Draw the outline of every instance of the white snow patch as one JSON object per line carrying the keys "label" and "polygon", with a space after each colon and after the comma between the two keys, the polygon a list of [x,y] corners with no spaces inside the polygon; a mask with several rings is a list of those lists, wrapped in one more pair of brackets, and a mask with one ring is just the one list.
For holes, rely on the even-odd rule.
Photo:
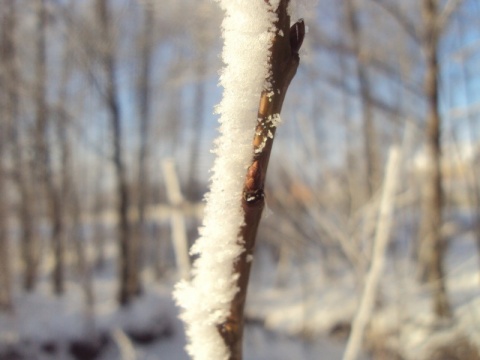
{"label": "white snow patch", "polygon": [[273,115],[269,115],[266,121],[271,123],[271,126],[276,127],[281,124],[282,120],[280,116],[280,114],[275,114]]}

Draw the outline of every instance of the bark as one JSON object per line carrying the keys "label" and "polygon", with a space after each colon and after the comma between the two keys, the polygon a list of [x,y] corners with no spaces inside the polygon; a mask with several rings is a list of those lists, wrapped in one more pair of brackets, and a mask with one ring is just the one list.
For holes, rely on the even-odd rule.
{"label": "bark", "polygon": [[130,203],[124,157],[123,152],[124,151],[122,137],[120,106],[118,96],[118,90],[116,80],[116,67],[114,49],[114,40],[112,32],[112,25],[111,16],[108,6],[108,0],[97,0],[97,10],[103,38],[101,53],[101,61],[106,79],[105,99],[110,118],[110,125],[113,144],[113,163],[116,175],[117,197],[118,234],[119,240],[119,262],[118,267],[120,284],[118,296],[119,304],[126,305],[131,301],[133,296],[141,292],[138,273],[134,263],[134,251],[131,240],[131,229],[128,217],[128,211]]}
{"label": "bark", "polygon": [[428,280],[432,290],[435,314],[439,317],[451,317],[451,311],[446,289],[444,267],[443,262],[445,254],[445,241],[442,237],[442,214],[444,203],[441,168],[441,130],[439,108],[439,93],[438,82],[439,70],[437,50],[438,51],[439,30],[436,26],[436,20],[439,15],[437,2],[433,0],[422,0],[422,15],[425,27],[425,32],[422,44],[426,62],[426,71],[424,81],[425,91],[427,102],[427,137],[426,152],[427,158],[426,179],[423,191],[423,217],[421,229],[421,237],[424,259],[426,263]]}
{"label": "bark", "polygon": [[[290,28],[290,17],[287,13],[288,0],[281,0],[277,10],[278,20],[276,24],[277,32],[273,41],[270,58],[272,87],[261,94],[258,115],[258,123],[253,141],[254,157],[246,175],[243,193],[242,205],[244,212],[244,223],[240,235],[244,242],[244,251],[234,265],[234,271],[238,276],[237,285],[239,290],[231,303],[230,314],[225,322],[219,326],[219,331],[230,351],[230,360],[242,360],[243,314],[257,230],[265,203],[264,194],[265,179],[276,128],[274,118],[280,114],[287,89],[297,70],[299,63],[298,51],[302,42],[306,30],[302,19]],[[281,29],[284,36],[278,34]]]}

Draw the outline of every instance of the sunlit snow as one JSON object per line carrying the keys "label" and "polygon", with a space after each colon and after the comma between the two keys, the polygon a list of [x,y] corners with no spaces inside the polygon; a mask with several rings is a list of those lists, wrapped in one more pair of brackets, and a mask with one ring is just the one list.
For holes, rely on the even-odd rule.
{"label": "sunlit snow", "polygon": [[175,297],[178,303],[184,309],[180,317],[185,321],[188,340],[187,350],[193,359],[228,359],[228,350],[219,334],[216,326],[227,318],[229,311],[229,305],[237,290],[235,284],[236,279],[233,273],[233,263],[242,251],[241,240],[238,233],[243,223],[243,212],[240,201],[245,173],[253,155],[252,140],[257,119],[256,114],[260,95],[266,86],[266,80],[269,70],[267,66],[268,51],[275,19],[274,6],[262,1],[254,2],[219,0],[220,5],[225,12],[225,17],[222,25],[224,42],[222,57],[225,65],[220,78],[220,82],[224,89],[223,98],[216,110],[220,115],[220,134],[215,144],[216,159],[212,171],[210,190],[206,197],[205,215],[199,238],[191,249],[192,255],[200,255],[193,266],[191,282],[183,281],[176,286]]}

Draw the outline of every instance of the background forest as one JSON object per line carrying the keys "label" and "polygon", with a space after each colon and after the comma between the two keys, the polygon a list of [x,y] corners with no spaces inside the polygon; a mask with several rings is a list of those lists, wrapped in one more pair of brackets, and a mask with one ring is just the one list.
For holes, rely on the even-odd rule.
{"label": "background forest", "polygon": [[[268,208],[261,224],[246,310],[246,359],[340,359],[356,359],[480,359],[480,21],[479,0],[318,0],[315,5],[291,2],[296,12],[303,15],[308,29],[300,55],[302,61],[287,95],[270,163],[266,192]],[[213,112],[222,94],[219,83],[222,12],[213,0],[0,0],[0,359],[187,359],[183,329],[170,293],[177,279],[188,277],[191,261],[187,251],[197,236],[203,208],[202,196],[207,192],[218,116]],[[375,307],[359,317],[359,306],[369,295]],[[385,261],[376,285],[370,279],[380,257]],[[378,251],[377,243],[385,245],[385,252]],[[397,186],[386,186],[395,178]]]}

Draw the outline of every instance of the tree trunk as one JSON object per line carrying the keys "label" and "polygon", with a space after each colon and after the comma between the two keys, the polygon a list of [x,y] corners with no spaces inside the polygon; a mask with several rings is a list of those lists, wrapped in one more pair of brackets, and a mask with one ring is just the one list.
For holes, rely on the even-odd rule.
{"label": "tree trunk", "polygon": [[[2,196],[0,203],[0,309],[10,309],[12,305],[11,288],[11,266],[9,258],[9,241],[7,215],[8,211],[7,205],[8,203],[6,196]],[[5,183],[4,161],[5,155],[4,147],[5,141],[4,136],[0,135],[0,194],[6,194]],[[4,134],[4,127],[5,123],[0,123],[0,134]]]}
{"label": "tree trunk", "polygon": [[[31,182],[32,176],[28,171],[34,169],[25,158],[25,148],[20,138],[21,124],[18,115],[18,107],[19,103],[18,88],[20,82],[16,65],[15,57],[15,44],[13,40],[13,35],[15,27],[15,18],[14,9],[12,5],[11,21],[3,23],[9,30],[11,34],[9,38],[11,49],[7,52],[3,52],[6,65],[6,72],[10,77],[6,87],[9,94],[9,111],[11,114],[12,124],[11,128],[12,158],[16,166],[13,170],[13,177],[15,185],[19,194],[18,220],[20,228],[20,251],[21,255],[23,272],[22,277],[23,289],[28,292],[33,291],[36,285],[37,273],[37,265],[38,261],[37,256],[36,246],[34,206],[33,187]],[[12,0],[8,3],[14,4]]]}
{"label": "tree trunk", "polygon": [[137,102],[140,125],[140,144],[138,162],[138,177],[137,181],[138,195],[138,201],[137,205],[138,215],[137,229],[136,234],[133,239],[134,243],[132,256],[137,264],[133,266],[140,269],[143,261],[142,256],[142,250],[144,246],[147,234],[145,226],[145,212],[149,190],[150,178],[148,169],[149,151],[149,139],[151,110],[150,101],[150,80],[152,76],[152,58],[153,41],[152,37],[153,27],[153,12],[146,5],[144,13],[144,20],[143,31],[140,39],[141,47],[140,53],[141,57],[140,61],[141,63],[140,74],[137,85],[138,98]]}
{"label": "tree trunk", "polygon": [[[9,258],[9,245],[8,222],[7,218],[8,214],[8,208],[9,200],[7,196],[6,185],[6,173],[5,169],[6,159],[6,146],[7,138],[6,134],[8,134],[7,127],[7,117],[4,111],[0,111],[0,197],[0,280],[0,309],[10,309],[12,305],[11,290],[11,266]],[[1,95],[0,102],[1,109],[4,110],[8,108],[5,100],[9,99]],[[0,76],[0,83],[4,82],[3,76]]]}
{"label": "tree trunk", "polygon": [[439,32],[435,25],[438,17],[437,1],[433,0],[422,0],[422,15],[425,26],[425,32],[423,42],[423,49],[426,61],[426,72],[424,82],[427,104],[427,140],[426,149],[427,161],[425,185],[423,191],[423,217],[421,229],[421,247],[426,265],[428,280],[432,290],[435,314],[439,317],[447,317],[452,316],[447,294],[443,264],[445,252],[445,242],[441,234],[442,222],[442,213],[444,202],[442,190],[441,157],[441,130],[439,108],[438,76],[439,72],[437,55]]}
{"label": "tree trunk", "polygon": [[298,51],[302,43],[305,31],[303,20],[299,21],[290,30],[290,17],[287,12],[288,0],[281,0],[277,10],[278,20],[275,25],[277,30],[272,44],[270,61],[271,69],[271,81],[272,87],[261,94],[258,116],[258,121],[253,142],[254,157],[246,175],[243,193],[242,204],[244,212],[244,225],[241,230],[241,237],[244,241],[244,251],[234,265],[234,273],[238,275],[237,285],[239,289],[231,303],[230,314],[225,322],[219,326],[219,331],[230,351],[230,360],[242,360],[243,314],[257,230],[265,203],[264,194],[265,179],[277,123],[288,87],[295,74],[299,64],[299,58]]}
{"label": "tree trunk", "polygon": [[11,72],[14,65],[14,43],[15,5],[13,0],[10,0],[0,8],[0,21],[2,25],[1,32],[2,36],[0,46],[0,85],[5,91],[0,91],[0,309],[11,309],[12,305],[11,288],[11,266],[9,254],[10,250],[8,226],[8,208],[9,200],[6,195],[7,194],[6,173],[7,144],[17,116],[17,100],[16,93],[18,84],[12,81],[14,74]]}
{"label": "tree trunk", "polygon": [[[9,259],[9,245],[8,222],[7,218],[8,214],[8,200],[6,188],[6,173],[5,169],[6,161],[6,150],[8,119],[6,112],[8,98],[1,94],[0,101],[0,310],[10,309],[12,305],[11,292],[11,265]],[[4,83],[4,78],[1,73],[0,78],[0,83]],[[5,69],[3,67],[0,71]]]}
{"label": "tree trunk", "polygon": [[131,240],[131,231],[128,216],[128,211],[130,203],[127,180],[123,151],[120,106],[118,98],[118,92],[116,80],[116,69],[111,17],[108,7],[107,0],[97,0],[97,9],[99,20],[103,35],[102,52],[102,56],[101,60],[107,83],[105,93],[106,104],[110,115],[110,125],[113,143],[113,164],[116,172],[117,190],[117,199],[118,203],[117,207],[118,225],[119,249],[119,276],[120,284],[118,298],[120,305],[126,305],[131,301],[133,296],[140,293],[140,286],[137,268],[134,263],[134,251]]}
{"label": "tree trunk", "polygon": [[355,56],[357,61],[356,70],[356,74],[359,86],[359,90],[361,101],[363,127],[362,125],[365,162],[366,188],[366,192],[367,200],[371,198],[379,185],[380,177],[378,146],[377,133],[374,122],[369,81],[367,71],[365,64],[365,57],[362,53],[361,42],[361,31],[357,16],[357,12],[353,0],[347,0],[345,5],[346,9],[347,25],[352,39]]}
{"label": "tree trunk", "polygon": [[12,160],[16,165],[13,169],[12,175],[19,194],[19,211],[18,215],[20,231],[20,250],[23,268],[23,288],[27,291],[33,291],[36,282],[37,260],[36,256],[34,230],[33,198],[31,185],[28,180],[33,176],[29,176],[27,163],[24,157],[24,147],[20,139],[20,129],[21,125],[19,115],[19,87],[21,82],[18,70],[16,58],[16,44],[15,40],[16,26],[16,9],[15,0],[8,0],[1,8],[4,15],[2,18],[2,47],[1,51],[2,55],[1,60],[4,73],[3,84],[7,99],[7,104],[5,108],[7,120],[5,121],[10,124],[9,131],[11,143]]}
{"label": "tree trunk", "polygon": [[47,77],[46,60],[46,38],[47,16],[46,8],[44,0],[37,0],[37,37],[36,82],[35,92],[36,112],[35,138],[36,150],[36,164],[39,177],[46,192],[47,200],[47,211],[51,224],[51,239],[54,256],[54,267],[52,277],[52,282],[54,293],[58,295],[62,294],[64,290],[64,226],[62,204],[61,200],[54,183],[50,161],[49,146],[47,138],[47,131],[49,118],[46,94],[46,81]]}

